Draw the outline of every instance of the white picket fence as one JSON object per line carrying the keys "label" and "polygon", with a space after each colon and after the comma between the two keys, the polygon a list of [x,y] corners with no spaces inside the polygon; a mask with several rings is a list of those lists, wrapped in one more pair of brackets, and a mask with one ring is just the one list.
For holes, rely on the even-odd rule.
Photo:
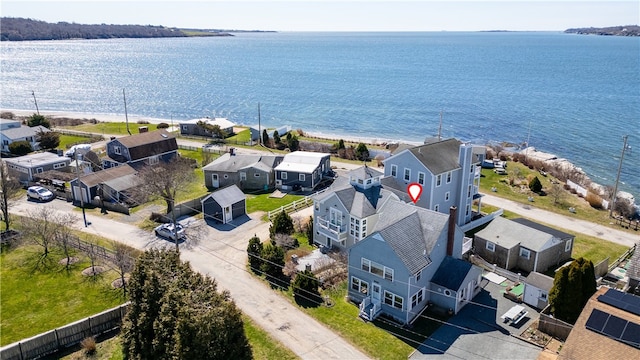
{"label": "white picket fence", "polygon": [[320,194],[328,190],[328,188],[324,189],[316,192],[294,201],[286,205],[284,205],[274,210],[268,211],[267,215],[269,220],[272,221],[274,217],[278,214],[283,211],[288,214],[298,211],[312,205],[313,203],[313,196]]}

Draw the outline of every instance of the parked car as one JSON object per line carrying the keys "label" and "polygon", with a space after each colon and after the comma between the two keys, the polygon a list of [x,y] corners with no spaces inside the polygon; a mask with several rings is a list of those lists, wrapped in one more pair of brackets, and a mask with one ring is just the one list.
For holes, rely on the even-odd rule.
{"label": "parked car", "polygon": [[36,199],[42,201],[48,201],[54,198],[54,194],[49,190],[43,187],[39,186],[32,186],[27,189],[27,197],[31,199]]}
{"label": "parked car", "polygon": [[501,175],[507,175],[507,171],[503,168],[495,168],[494,171],[496,174]]}
{"label": "parked car", "polygon": [[185,240],[186,236],[184,227],[180,224],[176,224],[177,228],[176,230],[173,223],[168,223],[157,226],[154,230],[156,236],[163,237],[175,241],[176,239],[176,231],[179,240]]}

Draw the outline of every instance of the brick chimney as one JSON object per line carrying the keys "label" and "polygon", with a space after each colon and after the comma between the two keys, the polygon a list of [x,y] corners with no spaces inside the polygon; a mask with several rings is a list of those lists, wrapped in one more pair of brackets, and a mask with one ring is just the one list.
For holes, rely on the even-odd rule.
{"label": "brick chimney", "polygon": [[457,206],[451,206],[449,214],[448,231],[447,236],[447,256],[453,256],[453,252],[455,233],[455,229],[457,210]]}

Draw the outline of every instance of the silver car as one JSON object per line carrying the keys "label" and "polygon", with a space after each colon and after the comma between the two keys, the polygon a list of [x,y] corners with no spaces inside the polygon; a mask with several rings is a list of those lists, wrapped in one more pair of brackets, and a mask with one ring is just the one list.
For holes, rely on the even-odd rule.
{"label": "silver car", "polygon": [[49,190],[43,187],[39,186],[32,186],[27,189],[27,197],[31,199],[36,199],[40,201],[48,201],[54,198],[54,194]]}
{"label": "silver car", "polygon": [[176,239],[176,231],[179,240],[184,240],[186,237],[184,228],[181,224],[177,224],[177,229],[174,229],[174,224],[170,223],[166,223],[168,224],[163,224],[158,226],[154,229],[155,235],[161,237],[169,239],[175,241]]}

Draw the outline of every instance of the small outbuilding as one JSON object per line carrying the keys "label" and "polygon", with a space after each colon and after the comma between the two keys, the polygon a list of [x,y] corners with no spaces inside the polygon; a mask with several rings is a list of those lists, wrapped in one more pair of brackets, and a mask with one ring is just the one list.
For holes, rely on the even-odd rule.
{"label": "small outbuilding", "polygon": [[235,185],[230,185],[230,186],[217,190],[213,192],[201,200],[202,207],[202,211],[206,220],[213,220],[224,224],[228,223],[237,218],[246,215],[246,198],[244,193]]}
{"label": "small outbuilding", "polygon": [[531,272],[524,281],[524,290],[523,301],[527,304],[540,309],[544,309],[548,304],[548,296],[551,289],[553,287],[554,279],[541,273],[535,272]]}

